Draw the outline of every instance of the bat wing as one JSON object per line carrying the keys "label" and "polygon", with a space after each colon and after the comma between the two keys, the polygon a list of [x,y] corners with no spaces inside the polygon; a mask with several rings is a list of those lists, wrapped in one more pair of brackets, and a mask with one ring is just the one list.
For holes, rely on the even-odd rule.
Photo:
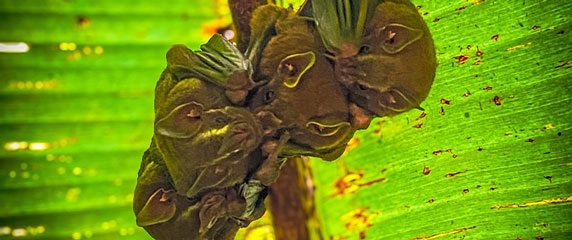
{"label": "bat wing", "polygon": [[195,63],[193,69],[201,79],[216,82],[218,85],[227,86],[227,81],[235,72],[252,72],[252,68],[250,63],[232,43],[219,34],[214,34],[207,43],[201,46],[199,51],[194,52],[200,61]]}
{"label": "bat wing", "polygon": [[351,44],[358,50],[363,35],[363,31],[366,21],[373,13],[376,7],[382,0],[308,0],[312,2],[304,5],[298,14],[305,15],[311,14],[315,21],[322,40],[329,51],[336,53],[340,51],[344,45]]}
{"label": "bat wing", "polygon": [[289,13],[287,9],[282,8],[269,4],[258,7],[253,13],[251,21],[251,32],[249,46],[245,54],[255,67],[253,68],[257,70],[257,66],[262,54],[262,52],[268,42],[276,33],[275,25],[280,19],[284,19],[288,17]]}
{"label": "bat wing", "polygon": [[212,83],[220,87],[228,90],[229,99],[234,103],[242,102],[254,85],[251,79],[252,66],[249,60],[229,41],[219,34],[214,34],[207,43],[201,46],[199,51],[192,51],[182,45],[174,45],[167,54],[168,69],[178,81],[188,78],[197,78],[204,81]]}

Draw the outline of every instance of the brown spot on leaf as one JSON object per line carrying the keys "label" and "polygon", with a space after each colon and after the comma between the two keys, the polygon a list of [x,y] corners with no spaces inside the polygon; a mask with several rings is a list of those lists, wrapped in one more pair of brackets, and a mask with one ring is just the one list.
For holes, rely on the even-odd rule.
{"label": "brown spot on leaf", "polygon": [[496,34],[492,36],[491,39],[492,40],[498,41],[499,37],[499,34]]}
{"label": "brown spot on leaf", "polygon": [[423,15],[424,16],[428,15],[430,13],[428,12],[424,12]]}
{"label": "brown spot on leaf", "polygon": [[434,199],[430,199],[426,202],[430,204],[434,202]]}
{"label": "brown spot on leaf", "polygon": [[376,183],[385,182],[387,178],[383,177],[375,179],[365,182],[359,182],[364,176],[362,171],[353,172],[345,170],[347,171],[346,175],[345,175],[340,178],[334,183],[334,187],[336,191],[329,196],[329,198],[333,198],[338,196],[343,195],[354,193],[362,187],[366,186],[370,186]]}
{"label": "brown spot on leaf", "polygon": [[477,45],[477,49],[476,56],[479,57],[480,57],[484,55],[484,52],[481,51]]}
{"label": "brown spot on leaf", "polygon": [[477,5],[481,3],[485,2],[485,0],[474,0],[474,2],[473,0],[471,4],[473,5]]}
{"label": "brown spot on leaf", "polygon": [[415,119],[418,120],[422,119],[427,116],[426,115],[426,114],[427,113],[423,112]]}
{"label": "brown spot on leaf", "polygon": [[418,10],[422,8],[422,5],[417,5],[416,7]]}
{"label": "brown spot on leaf", "polygon": [[459,55],[452,58],[456,59],[458,64],[462,64],[461,65],[466,63],[466,62],[470,57],[470,55],[462,54]]}
{"label": "brown spot on leaf", "polygon": [[337,236],[330,236],[329,240],[344,240],[348,238],[348,236],[343,235],[339,235]]}
{"label": "brown spot on leaf", "polygon": [[483,61],[479,59],[480,60],[476,60],[473,64],[474,65],[479,65],[483,63]]}
{"label": "brown spot on leaf", "polygon": [[536,30],[540,28],[540,26],[539,25],[535,25],[530,29],[535,30]]}
{"label": "brown spot on leaf", "polygon": [[348,194],[356,192],[359,188],[357,181],[361,180],[363,177],[363,172],[359,171],[355,172],[348,172],[334,183],[334,187],[336,190],[336,192],[330,195],[329,198],[332,198],[337,196],[342,195]]}
{"label": "brown spot on leaf", "polygon": [[458,229],[454,229],[448,232],[444,232],[430,235],[427,236],[417,237],[411,240],[426,240],[433,239],[437,238],[454,234],[466,231],[472,229],[476,228],[476,226],[472,226],[470,227],[466,227]]}
{"label": "brown spot on leaf", "polygon": [[428,167],[424,166],[423,173],[425,175],[431,174],[430,173],[431,171]]}
{"label": "brown spot on leaf", "polygon": [[545,131],[549,129],[553,129],[554,127],[554,125],[552,124],[548,124],[544,126],[544,127],[540,130]]}
{"label": "brown spot on leaf", "polygon": [[469,193],[469,189],[463,189],[463,194],[465,194]]}
{"label": "brown spot on leaf", "polygon": [[471,45],[467,45],[467,49],[469,50],[473,47]]}
{"label": "brown spot on leaf", "polygon": [[445,115],[445,110],[443,106],[441,106],[440,113],[441,115]]}
{"label": "brown spot on leaf", "polygon": [[483,90],[488,91],[489,91],[493,89],[493,87],[489,86],[485,86],[487,87],[483,88]]}
{"label": "brown spot on leaf", "polygon": [[493,191],[497,189],[498,188],[492,187],[491,186],[490,190]]}
{"label": "brown spot on leaf", "polygon": [[368,186],[370,186],[376,183],[378,183],[386,181],[386,179],[387,178],[384,177],[376,179],[361,183],[358,184],[359,187]]}
{"label": "brown spot on leaf", "polygon": [[417,124],[416,124],[412,127],[415,128],[422,128],[423,124],[424,123],[419,123]]}
{"label": "brown spot on leaf", "polygon": [[523,48],[528,46],[532,44],[532,42],[528,42],[530,43],[523,44],[508,48],[507,51],[513,51],[519,48]]}
{"label": "brown spot on leaf", "polygon": [[554,67],[556,68],[560,68],[570,64],[570,61],[566,60],[568,61],[559,61],[563,63],[557,66]]}
{"label": "brown spot on leaf", "polygon": [[377,122],[378,128],[377,128],[372,132],[375,134],[381,137],[383,132],[382,130],[382,126],[385,122],[386,121],[382,119]]}
{"label": "brown spot on leaf", "polygon": [[481,185],[476,185],[476,188],[481,188]]}
{"label": "brown spot on leaf", "polygon": [[572,202],[572,195],[569,196],[560,198],[543,199],[531,202],[529,202],[521,204],[518,204],[498,205],[490,208],[494,210],[506,208],[521,208],[534,206],[538,206],[554,204],[558,204]]}
{"label": "brown spot on leaf", "polygon": [[440,100],[441,105],[442,104],[446,104],[449,105],[450,104],[450,100],[448,100],[443,98],[441,99]]}
{"label": "brown spot on leaf", "polygon": [[471,95],[471,92],[468,90],[461,96],[466,97],[467,97]]}
{"label": "brown spot on leaf", "polygon": [[563,34],[566,32],[563,30],[561,30],[556,33],[558,34]]}
{"label": "brown spot on leaf", "polygon": [[432,21],[435,22],[439,22],[440,20],[440,18],[436,18]]}
{"label": "brown spot on leaf", "polygon": [[358,147],[359,147],[361,143],[359,138],[355,137],[351,138],[346,147],[344,154],[346,154]]}
{"label": "brown spot on leaf", "polygon": [[452,158],[457,158],[458,156],[459,155],[453,154],[452,153]]}
{"label": "brown spot on leaf", "polygon": [[525,141],[527,142],[534,142],[534,139],[532,138],[530,138]]}
{"label": "brown spot on leaf", "polygon": [[366,213],[369,209],[369,207],[358,207],[358,208],[342,216],[342,220],[346,220],[344,226],[349,230],[358,229],[360,230],[359,235],[360,239],[363,236],[365,239],[366,230],[373,225],[371,220],[380,214],[376,212]]}
{"label": "brown spot on leaf", "polygon": [[544,176],[544,178],[550,181],[551,184],[552,182],[552,176]]}
{"label": "brown spot on leaf", "polygon": [[501,105],[501,98],[499,96],[495,95],[492,100],[493,101],[495,105]]}
{"label": "brown spot on leaf", "polygon": [[462,6],[457,8],[454,10],[459,11],[467,8],[466,7],[465,5],[464,5]]}
{"label": "brown spot on leaf", "polygon": [[452,173],[448,173],[444,176],[447,177],[453,177],[459,174],[467,172],[467,170],[463,170],[465,171],[461,171]]}
{"label": "brown spot on leaf", "polygon": [[453,153],[452,149],[447,149],[445,150],[437,150],[432,152],[432,154],[437,155],[439,155],[445,152],[450,153],[451,153],[453,158],[456,158],[457,156],[457,155]]}
{"label": "brown spot on leaf", "polygon": [[483,150],[483,148],[482,147],[478,147],[478,149],[477,149],[479,152]]}
{"label": "brown spot on leaf", "polygon": [[76,19],[76,25],[81,28],[82,28],[86,27],[90,25],[91,21],[90,19],[84,16],[78,16]]}

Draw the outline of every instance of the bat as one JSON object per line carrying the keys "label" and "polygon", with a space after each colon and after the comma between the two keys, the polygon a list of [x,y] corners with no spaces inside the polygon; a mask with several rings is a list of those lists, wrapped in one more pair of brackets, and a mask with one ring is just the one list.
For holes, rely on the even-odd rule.
{"label": "bat", "polygon": [[[258,8],[253,14],[252,25],[251,46],[264,46],[263,49],[248,49],[246,55],[251,58],[256,70],[254,76],[255,82],[264,83],[256,89],[248,105],[254,113],[265,111],[275,114],[281,121],[281,127],[290,133],[290,139],[282,149],[282,156],[309,155],[331,160],[340,156],[354,131],[349,114],[348,102],[339,84],[334,80],[334,72],[332,67],[324,56],[325,49],[316,31],[306,19],[299,17],[273,5],[267,5]],[[272,18],[275,22],[267,21]]]}
{"label": "bat", "polygon": [[[154,238],[158,240],[164,240],[183,239],[192,240],[207,239],[211,240],[226,239],[233,239],[240,226],[237,221],[230,218],[231,214],[240,216],[245,207],[244,199],[237,195],[236,188],[218,189],[207,194],[198,202],[176,192],[172,184],[172,180],[167,170],[162,156],[153,142],[150,148],[145,152],[139,174],[134,196],[134,210],[138,226],[142,227]],[[216,199],[212,197],[228,192],[230,197],[223,199]],[[202,223],[210,223],[210,226]]]}
{"label": "bat", "polygon": [[350,107],[352,114],[360,116],[364,120],[364,115],[379,116],[392,116],[416,108],[422,109],[419,105],[427,97],[434,79],[437,65],[433,41],[427,26],[413,5],[408,0],[363,0],[355,1],[343,0],[337,1],[313,0],[301,10],[299,14],[313,17],[316,22],[321,37],[328,50],[329,58],[333,59],[336,78],[349,92],[350,101],[358,105]]}
{"label": "bat", "polygon": [[[263,136],[273,134],[280,121],[271,113],[262,111],[255,115],[247,108],[239,106],[248,94],[248,88],[232,88],[232,83],[252,83],[248,74],[248,62],[236,60],[241,57],[227,57],[231,53],[237,53],[224,48],[233,46],[217,40],[218,36],[213,36],[210,42],[202,46],[202,51],[194,52],[181,45],[174,46],[167,54],[168,65],[157,84],[155,103],[155,132],[153,140],[153,151],[161,157],[161,166],[144,164],[139,171],[148,173],[139,178],[134,205],[138,225],[142,226],[153,236],[158,239],[180,239],[174,236],[195,236],[208,239],[221,239],[232,238],[237,228],[246,226],[252,221],[261,217],[265,210],[263,200],[266,195],[266,186],[258,179],[251,177],[259,167],[263,174],[257,174],[262,180],[277,176],[279,169],[272,169],[263,164],[264,157],[271,159],[278,156],[267,148],[263,157],[260,147]],[[235,61],[220,60],[217,54],[227,54],[225,59],[236,59]],[[244,99],[233,102],[233,96],[238,96]],[[232,65],[238,61],[243,65]],[[276,141],[267,141],[267,145]],[[143,191],[137,189],[152,189]]]}

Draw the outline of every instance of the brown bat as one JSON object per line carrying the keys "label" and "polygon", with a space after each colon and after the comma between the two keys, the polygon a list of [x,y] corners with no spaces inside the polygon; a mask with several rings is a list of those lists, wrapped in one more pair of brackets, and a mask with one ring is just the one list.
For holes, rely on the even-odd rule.
{"label": "brown bat", "polygon": [[[183,195],[177,193],[172,184],[172,180],[165,166],[161,155],[156,148],[153,142],[151,147],[145,152],[139,174],[134,196],[134,203],[133,208],[136,215],[137,224],[145,229],[150,235],[159,240],[165,240],[184,239],[188,240],[209,239],[233,239],[239,226],[237,221],[227,216],[242,216],[245,206],[244,199],[237,195],[236,188],[222,189],[208,193],[199,201],[190,199]],[[220,218],[212,218],[216,215]],[[222,200],[221,195],[225,196]]]}
{"label": "brown bat", "polygon": [[[209,77],[228,77],[235,83],[250,81],[238,79],[247,76],[245,71],[235,71],[230,67],[230,75],[221,75],[209,67],[220,70],[226,66],[200,65],[197,69],[193,68],[197,61],[191,61],[197,54],[178,44],[167,53],[168,65],[156,87],[155,111],[155,132],[152,146],[146,155],[150,152],[160,156],[160,164],[147,164],[145,159],[140,171],[134,204],[138,224],[146,229],[157,239],[181,239],[174,236],[185,236],[190,239],[213,239],[232,238],[237,228],[247,226],[251,221],[261,217],[265,210],[263,202],[266,188],[261,180],[270,182],[277,177],[279,169],[269,168],[262,164],[265,158],[273,159],[278,157],[276,152],[288,140],[289,134],[280,134],[276,139],[268,137],[264,140],[266,148],[261,146],[264,136],[274,135],[279,121],[272,113],[263,111],[254,116],[248,108],[232,106],[240,103],[249,91],[239,88],[228,88],[233,85],[224,85],[224,79],[210,79]],[[208,41],[212,48],[216,41]],[[251,177],[258,172],[259,179]],[[223,47],[233,46],[224,43]],[[219,60],[208,57],[215,62]],[[204,46],[204,51],[210,46]],[[233,104],[233,100],[240,100]]]}
{"label": "brown bat", "polygon": [[377,116],[391,116],[415,108],[419,108],[420,103],[427,97],[434,78],[437,65],[433,41],[427,26],[413,5],[407,0],[381,0],[341,1],[313,0],[301,11],[301,15],[312,15],[317,23],[320,34],[330,53],[335,67],[336,79],[348,89],[351,101],[357,104],[360,108],[352,107],[352,113],[364,113]]}
{"label": "brown bat", "polygon": [[[249,103],[250,108],[255,112],[266,111],[275,114],[281,121],[281,128],[287,129],[291,136],[290,140],[281,151],[282,156],[304,155],[315,156],[328,160],[334,160],[342,154],[348,141],[356,130],[352,126],[349,111],[348,103],[340,85],[334,80],[334,72],[324,55],[325,49],[311,22],[290,13],[286,9],[282,9],[272,5],[267,5],[258,8],[253,14],[252,27],[251,46],[265,46],[261,49],[257,48],[249,49],[248,53],[257,69],[254,76],[256,82],[266,83],[257,89]],[[268,40],[267,44],[261,43]]]}

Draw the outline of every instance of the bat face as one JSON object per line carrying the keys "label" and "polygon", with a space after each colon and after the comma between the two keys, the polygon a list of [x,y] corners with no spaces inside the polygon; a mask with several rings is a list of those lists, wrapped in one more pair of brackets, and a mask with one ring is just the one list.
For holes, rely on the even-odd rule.
{"label": "bat face", "polygon": [[[193,96],[199,96],[194,91],[215,91],[198,88],[196,84],[200,84],[200,80],[186,79],[177,84],[171,91],[164,106],[172,108],[166,110],[164,115],[159,115],[155,125],[155,137],[158,147],[165,158],[165,162],[174,182],[177,192],[193,197],[198,192],[228,178],[236,178],[236,181],[243,180],[249,168],[249,162],[232,161],[228,162],[224,160],[229,157],[244,158],[251,152],[260,145],[262,138],[262,129],[260,124],[252,113],[246,108],[226,106],[212,109],[207,108],[214,103],[202,99],[192,99]],[[207,175],[212,181],[200,181],[203,177],[201,171],[208,168],[220,175]],[[217,172],[216,164],[227,170]],[[234,181],[226,179],[228,183]]]}
{"label": "bat face", "polygon": [[[340,85],[334,80],[333,69],[320,51],[323,47],[314,45],[320,42],[319,38],[307,32],[298,31],[279,34],[270,40],[263,52],[260,63],[261,74],[268,83],[258,89],[252,99],[250,106],[253,112],[266,111],[274,113],[282,122],[282,127],[287,128],[291,135],[289,143],[310,150],[306,154],[327,159],[335,158],[340,155],[353,132],[349,118],[348,103]],[[277,29],[284,29],[282,25],[278,25]]]}
{"label": "bat face", "polygon": [[[293,54],[283,59],[277,68],[277,76],[267,85],[260,89],[254,99],[253,107],[255,112],[263,110],[275,113],[285,127],[290,129],[292,143],[308,146],[315,150],[322,150],[334,148],[343,143],[352,130],[348,118],[347,103],[337,83],[329,78],[319,75],[324,73],[327,75],[329,69],[331,75],[331,69],[326,61],[316,60],[315,53],[309,50],[309,52]],[[258,105],[259,101],[267,104]]]}
{"label": "bat face", "polygon": [[428,94],[435,76],[436,66],[435,50],[431,36],[425,23],[416,10],[410,3],[404,3],[385,2],[377,6],[374,14],[365,27],[363,41],[356,59],[356,64],[359,70],[354,74],[356,81],[346,81],[345,84],[351,93],[350,99],[361,107],[379,116],[392,116],[419,106]]}

